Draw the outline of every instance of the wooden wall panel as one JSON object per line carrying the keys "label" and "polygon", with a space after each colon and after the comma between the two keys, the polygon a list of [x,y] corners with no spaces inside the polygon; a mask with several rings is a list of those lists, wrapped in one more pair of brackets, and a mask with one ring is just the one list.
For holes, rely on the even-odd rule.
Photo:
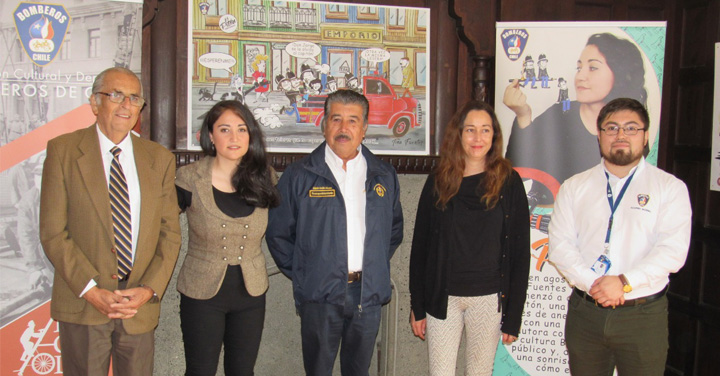
{"label": "wooden wall panel", "polygon": [[[703,221],[706,226],[711,226],[714,228],[720,228],[720,208],[720,192],[716,192],[708,191],[707,195],[708,195],[706,202],[707,202],[706,207],[712,209],[707,211]],[[718,244],[716,248],[720,249],[720,244]]]}
{"label": "wooden wall panel", "polygon": [[703,65],[707,64],[707,58],[710,51],[707,51],[707,43],[709,42],[706,37],[708,25],[707,14],[707,7],[700,4],[693,6],[688,6],[682,10],[681,54],[680,67],[689,67]]}
{"label": "wooden wall panel", "polygon": [[176,39],[177,15],[177,1],[159,1],[157,5],[157,16],[154,20],[151,35],[153,42],[150,57],[154,63],[151,67],[150,85],[153,89],[149,97],[149,106],[145,110],[150,112],[150,138],[171,150],[176,148],[176,127],[177,101],[176,96],[178,88],[176,84],[177,60],[177,46],[169,41],[168,35],[173,35],[172,41]]}
{"label": "wooden wall panel", "polygon": [[432,74],[431,79],[433,93],[432,101],[434,105],[434,112],[429,115],[433,119],[432,126],[436,132],[433,137],[435,147],[434,152],[438,151],[445,124],[453,115],[458,105],[458,95],[457,82],[459,41],[457,37],[455,20],[447,11],[450,5],[449,0],[439,0],[440,9],[447,10],[437,14],[436,32],[432,33],[435,43],[431,42],[432,51],[431,56],[431,70]]}
{"label": "wooden wall panel", "polygon": [[720,272],[712,266],[720,265],[720,252],[718,252],[718,246],[720,246],[716,241],[714,245],[709,243],[703,247],[703,263],[705,267],[701,274],[697,274],[702,283],[702,294],[700,298],[701,303],[710,305],[714,307],[720,307],[720,293],[718,293],[718,286],[720,286]]}
{"label": "wooden wall panel", "polygon": [[[675,119],[675,139],[677,145],[686,145],[699,146],[707,142],[708,134],[702,132],[703,107],[706,105],[705,100],[707,94],[712,95],[712,90],[708,91],[708,86],[707,82],[693,82],[695,83],[681,84],[677,90],[677,111]],[[701,125],[698,127],[692,127],[687,125],[694,124]]]}
{"label": "wooden wall panel", "polygon": [[720,222],[711,223],[708,219],[718,217],[711,212],[718,212],[719,193],[709,191],[710,138],[713,106],[713,89],[714,43],[720,41],[720,13],[718,0],[697,1],[676,2],[672,20],[676,21],[677,41],[673,47],[673,69],[677,74],[677,87],[673,88],[671,100],[676,104],[672,117],[673,137],[668,146],[674,158],[674,168],[670,171],[681,176],[688,186],[693,204],[694,215],[693,238],[688,258],[692,262],[678,273],[676,279],[692,279],[691,290],[687,296],[687,304],[678,304],[674,313],[690,323],[690,327],[680,331],[671,330],[671,342],[679,343],[670,349],[688,355],[683,359],[685,364],[673,364],[673,369],[684,375],[717,375],[720,349],[717,337],[720,332],[720,295],[717,291],[720,281]]}
{"label": "wooden wall panel", "polygon": [[695,355],[695,363],[697,366],[694,370],[694,375],[717,375],[720,368],[720,357],[718,351],[717,342],[720,337],[720,328],[716,325],[701,325],[699,329],[701,339],[698,344]]}
{"label": "wooden wall panel", "polygon": [[686,375],[686,368],[688,363],[692,363],[695,351],[694,347],[695,343],[695,324],[684,314],[676,314],[672,309],[672,302],[671,309],[668,320],[670,333],[676,333],[671,341],[670,341],[665,375]]}
{"label": "wooden wall panel", "polygon": [[451,6],[452,12],[461,27],[458,31],[460,38],[467,38],[467,46],[469,49],[469,55],[493,56],[495,52],[495,22],[498,10],[497,2],[493,0],[455,0]]}
{"label": "wooden wall panel", "polygon": [[663,7],[656,8],[645,6],[632,6],[628,8],[628,18],[633,20],[640,21],[652,21],[663,20],[667,19],[665,15],[665,11]]}
{"label": "wooden wall panel", "polygon": [[543,1],[533,0],[534,1],[522,0],[499,0],[500,5],[499,10],[500,19],[497,21],[549,21],[582,20],[582,18],[574,18],[573,10],[575,6],[575,2],[571,0]]}
{"label": "wooden wall panel", "polygon": [[613,5],[585,4],[579,4],[574,7],[574,19],[582,21],[604,21],[612,19],[613,9]]}

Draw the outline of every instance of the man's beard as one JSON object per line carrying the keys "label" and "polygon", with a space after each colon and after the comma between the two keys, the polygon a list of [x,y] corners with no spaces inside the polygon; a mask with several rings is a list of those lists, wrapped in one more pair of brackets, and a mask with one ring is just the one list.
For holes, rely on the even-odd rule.
{"label": "man's beard", "polygon": [[610,163],[617,166],[626,166],[638,161],[642,158],[642,153],[635,155],[630,151],[621,150],[610,151],[608,154],[600,152],[605,160]]}

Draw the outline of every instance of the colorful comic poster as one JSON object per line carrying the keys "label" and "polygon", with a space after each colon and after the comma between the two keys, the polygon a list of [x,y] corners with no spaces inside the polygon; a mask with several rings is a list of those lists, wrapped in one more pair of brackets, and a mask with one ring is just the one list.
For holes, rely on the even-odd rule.
{"label": "colorful comic poster", "polygon": [[324,102],[328,94],[338,90],[354,90],[365,95],[370,105],[368,128],[364,144],[377,154],[427,155],[429,151],[429,135],[427,109],[429,85],[429,9],[302,1],[226,0],[213,2],[193,0],[189,10],[187,149],[199,149],[199,130],[205,114],[217,101],[229,99],[239,100],[248,106],[262,127],[269,150],[275,152],[310,152],[323,141]]}
{"label": "colorful comic poster", "polygon": [[572,289],[547,260],[548,242],[547,228],[552,216],[554,199],[561,184],[569,177],[597,165],[601,160],[597,141],[596,118],[603,105],[614,98],[629,97],[639,100],[647,107],[650,116],[649,147],[645,152],[647,161],[654,165],[657,159],[666,26],[664,22],[606,22],[602,23],[580,22],[525,22],[521,23],[497,23],[496,28],[496,75],[495,108],[502,127],[506,154],[523,178],[531,211],[531,269],[522,329],[518,341],[509,346],[499,346],[494,375],[560,375],[569,374],[564,332],[567,301]]}

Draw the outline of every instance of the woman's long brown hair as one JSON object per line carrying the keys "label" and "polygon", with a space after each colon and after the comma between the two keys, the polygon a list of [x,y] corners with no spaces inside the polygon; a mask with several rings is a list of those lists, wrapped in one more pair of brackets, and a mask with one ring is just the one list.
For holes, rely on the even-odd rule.
{"label": "woman's long brown hair", "polygon": [[457,111],[447,125],[440,151],[440,161],[435,171],[435,183],[434,188],[438,198],[436,202],[437,207],[444,210],[450,199],[458,193],[464,173],[466,155],[461,143],[462,133],[464,126],[464,122],[469,112],[476,110],[487,112],[491,116],[493,132],[492,145],[485,158],[485,167],[486,177],[484,181],[484,187],[485,193],[481,198],[488,209],[494,208],[499,199],[501,189],[506,180],[510,176],[512,169],[511,163],[502,156],[503,148],[503,137],[499,122],[492,106],[484,102],[478,101],[470,101]]}

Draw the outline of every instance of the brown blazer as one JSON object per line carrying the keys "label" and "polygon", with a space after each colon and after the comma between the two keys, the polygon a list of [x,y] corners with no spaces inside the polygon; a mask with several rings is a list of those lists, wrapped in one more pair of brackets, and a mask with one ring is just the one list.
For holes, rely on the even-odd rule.
{"label": "brown blazer", "polygon": [[186,296],[196,299],[209,299],[216,295],[220,288],[228,265],[241,265],[244,282],[250,296],[261,296],[268,289],[268,279],[265,257],[261,248],[261,242],[266,232],[268,208],[256,208],[250,216],[238,218],[229,217],[216,206],[212,189],[212,164],[215,157],[205,157],[199,161],[178,169],[176,185],[192,193],[192,204],[186,209],[189,231],[188,252],[178,276],[177,290]]}
{"label": "brown blazer", "polygon": [[[111,277],[117,273],[117,259],[112,250],[114,242],[108,188],[103,165],[96,126],[93,126],[60,136],[48,142],[47,152],[43,171],[40,210],[40,238],[45,252],[55,268],[51,307],[51,318],[64,322],[88,325],[106,324],[110,319],[79,296],[90,280],[94,279],[99,287],[112,291],[118,288],[118,281]],[[133,269],[126,288],[145,285],[153,289],[160,298],[164,293],[177,260],[181,240],[176,193],[174,186],[175,168],[175,157],[159,144],[131,135],[141,194],[140,227]],[[124,320],[124,329],[131,334],[150,332],[157,326],[160,308],[160,303],[151,301],[141,306],[134,318]]]}

